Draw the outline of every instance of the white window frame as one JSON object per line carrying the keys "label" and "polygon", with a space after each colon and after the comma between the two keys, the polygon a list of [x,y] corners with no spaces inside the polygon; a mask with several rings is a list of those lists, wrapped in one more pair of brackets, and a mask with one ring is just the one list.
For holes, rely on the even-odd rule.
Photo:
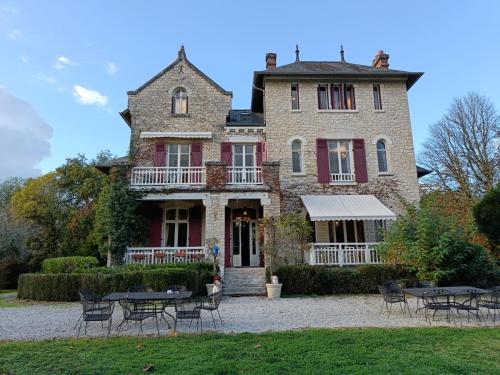
{"label": "white window frame", "polygon": [[349,162],[349,172],[342,172],[342,163],[341,152],[338,152],[337,159],[339,170],[339,174],[349,173],[353,175],[353,179],[348,181],[329,181],[333,184],[344,183],[354,183],[355,181],[354,159],[353,144],[352,139],[327,139],[328,160],[329,176],[333,173],[330,163],[330,152],[334,151],[331,147],[331,143],[336,142],[337,149],[339,149],[342,142],[348,142]]}
{"label": "white window frame", "polygon": [[[291,169],[292,175],[304,175],[304,153],[303,149],[304,145],[302,141],[299,139],[293,139],[290,146],[291,150]],[[294,153],[298,153],[299,155],[299,171],[294,171],[294,166],[293,157]],[[298,151],[293,149],[295,143],[298,143],[299,147]]]}
{"label": "white window frame", "polygon": [[[326,92],[327,108],[319,109],[319,105],[317,110],[321,112],[322,111],[339,112],[358,112],[358,107],[356,101],[357,85],[353,83],[344,83],[340,82],[338,83],[332,82],[334,83],[318,83],[317,88],[326,86]],[[354,90],[354,102],[355,108],[348,109],[346,108],[341,109],[333,108],[332,109],[331,94],[332,87],[342,86],[341,85],[347,86],[351,86]],[[345,105],[345,95],[344,90],[340,90],[341,94],[341,99]],[[318,88],[316,94],[318,96]],[[317,101],[320,100],[317,96]]]}
{"label": "white window frame", "polygon": [[[380,84],[373,84],[372,90],[374,109],[374,111],[380,112],[384,111],[384,107],[382,99],[382,85]],[[376,108],[375,94],[375,90],[376,86],[378,89],[378,99],[380,107],[381,108]]]}
{"label": "white window frame", "polygon": [[[167,167],[174,168],[183,168],[190,167],[191,165],[191,146],[190,144],[180,143],[168,143],[166,144],[167,148]],[[187,146],[188,148],[188,153],[187,151],[188,159],[188,165],[184,166],[181,166],[181,155],[185,155],[186,154],[181,152],[181,146]],[[170,156],[172,155],[177,155],[177,165],[175,166],[170,166]],[[170,150],[170,146],[177,146],[177,153],[171,153]]]}
{"label": "white window frame", "polygon": [[[179,224],[187,224],[187,230],[186,245],[188,248],[189,244],[189,209],[180,207],[178,208],[165,208],[163,215],[164,216],[163,221],[163,234],[162,238],[163,246],[167,247],[167,231],[166,233],[167,224],[174,224],[174,247],[178,247]],[[167,212],[171,210],[175,210],[175,219],[167,219]],[[187,214],[186,219],[179,219],[179,210],[186,210]]]}
{"label": "white window frame", "polygon": [[[256,166],[256,144],[252,143],[234,143],[236,144],[232,144],[232,167],[239,168],[255,168]],[[249,166],[250,165],[246,165],[246,147],[248,146],[252,146],[253,156],[253,165]],[[235,154],[242,155],[242,164],[244,165],[236,165],[235,163],[236,157],[235,159]],[[236,153],[236,146],[242,146],[242,153]]]}
{"label": "white window frame", "polygon": [[[185,88],[179,87],[174,90],[172,97],[172,112],[173,114],[182,115],[188,114],[188,96],[187,91]],[[180,111],[177,111],[177,104],[179,100]],[[184,102],[185,104],[185,111],[182,110],[183,104]],[[179,94],[179,98],[177,98],[177,94]]]}
{"label": "white window frame", "polygon": [[[292,112],[293,111],[300,111],[300,93],[299,84],[297,83],[292,82],[290,85],[291,101],[290,104]],[[297,101],[297,108],[293,108],[293,92],[292,88],[295,86],[296,87],[296,91],[297,97],[296,95]]]}

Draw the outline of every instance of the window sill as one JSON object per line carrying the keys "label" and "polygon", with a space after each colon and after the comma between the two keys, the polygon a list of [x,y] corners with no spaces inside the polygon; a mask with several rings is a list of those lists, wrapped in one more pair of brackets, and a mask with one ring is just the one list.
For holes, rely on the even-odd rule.
{"label": "window sill", "polygon": [[332,186],[353,186],[358,185],[358,183],[354,181],[352,182],[330,182],[329,185]]}
{"label": "window sill", "polygon": [[385,110],[383,109],[379,110],[374,110],[374,113],[385,113]]}
{"label": "window sill", "polygon": [[307,176],[307,174],[302,172],[300,173],[293,173],[292,172],[291,177],[303,177]]}
{"label": "window sill", "polygon": [[356,110],[343,110],[325,109],[318,109],[317,112],[322,113],[357,113],[360,111]]}
{"label": "window sill", "polygon": [[395,174],[391,172],[379,172],[378,175],[381,176],[392,176]]}
{"label": "window sill", "polygon": [[291,109],[290,112],[293,113],[300,113],[303,112],[299,109]]}
{"label": "window sill", "polygon": [[170,117],[179,118],[189,118],[190,116],[190,114],[172,114],[171,112]]}

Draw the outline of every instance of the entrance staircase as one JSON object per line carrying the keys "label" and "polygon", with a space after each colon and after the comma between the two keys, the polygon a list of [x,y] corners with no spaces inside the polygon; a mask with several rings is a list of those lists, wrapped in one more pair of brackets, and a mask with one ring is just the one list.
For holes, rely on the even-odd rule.
{"label": "entrance staircase", "polygon": [[266,295],[266,276],[264,267],[247,267],[245,268],[225,268],[224,273],[224,284],[223,291],[224,295],[235,296],[262,295]]}

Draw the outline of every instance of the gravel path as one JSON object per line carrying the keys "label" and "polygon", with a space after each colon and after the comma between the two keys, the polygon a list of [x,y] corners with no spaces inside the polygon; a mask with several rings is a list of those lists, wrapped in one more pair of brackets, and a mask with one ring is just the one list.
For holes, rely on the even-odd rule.
{"label": "gravel path", "polygon": [[[314,327],[423,327],[430,326],[425,321],[423,316],[411,317],[402,314],[398,306],[394,304],[391,316],[379,315],[381,300],[380,295],[352,295],[350,296],[340,296],[296,298],[284,298],[272,301],[262,297],[225,297],[220,306],[220,310],[224,323],[222,327],[218,327],[218,331],[231,333],[244,332],[278,331]],[[20,307],[0,308],[0,340],[16,340],[67,337],[76,337],[76,332],[73,327],[81,312],[81,305],[77,303],[41,303]],[[116,303],[113,321],[113,334],[116,335],[116,327],[122,319],[121,307]],[[88,331],[89,336],[105,335],[99,323],[90,323]],[[124,326],[120,335],[135,335],[139,332],[136,325],[132,323]],[[215,330],[209,312],[203,312],[204,331]],[[153,320],[144,322],[144,334],[156,335],[156,326]],[[189,329],[189,321],[181,321],[178,328],[178,332],[195,332],[195,324]],[[464,326],[481,326],[472,318],[468,325],[466,319],[462,318]],[[160,333],[164,335],[169,332],[163,320],[160,324]],[[453,325],[440,318],[431,325]],[[410,307],[413,315],[415,308],[415,299],[410,299]],[[458,318],[457,325],[461,326]]]}

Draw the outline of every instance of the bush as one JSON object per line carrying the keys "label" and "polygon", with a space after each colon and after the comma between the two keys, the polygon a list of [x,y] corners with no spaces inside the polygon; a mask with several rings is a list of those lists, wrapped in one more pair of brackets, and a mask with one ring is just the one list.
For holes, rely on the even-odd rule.
{"label": "bush", "polygon": [[0,262],[0,290],[5,289],[17,289],[18,279],[20,275],[29,271],[29,269],[26,263],[18,262]]}
{"label": "bush", "polygon": [[48,301],[75,301],[79,299],[78,290],[87,289],[101,295],[128,290],[132,285],[142,285],[155,291],[159,291],[173,284],[186,286],[187,290],[192,290],[195,295],[202,295],[205,290],[205,281],[200,279],[199,273],[194,269],[166,268],[116,273],[111,274],[97,273],[24,274],[19,277],[18,298]]}
{"label": "bush", "polygon": [[90,256],[70,256],[68,257],[61,257],[45,259],[42,264],[42,272],[50,274],[69,273],[73,272],[77,269],[85,269],[87,270],[98,266],[99,264],[97,258]]}
{"label": "bush", "polygon": [[353,267],[337,268],[322,266],[296,265],[278,267],[277,275],[283,285],[282,290],[283,294],[315,294],[319,295],[338,294],[351,294],[374,293],[378,292],[377,286],[388,280],[404,280],[408,285],[412,285],[416,281],[414,274],[405,269],[396,266],[384,265],[369,265]]}

